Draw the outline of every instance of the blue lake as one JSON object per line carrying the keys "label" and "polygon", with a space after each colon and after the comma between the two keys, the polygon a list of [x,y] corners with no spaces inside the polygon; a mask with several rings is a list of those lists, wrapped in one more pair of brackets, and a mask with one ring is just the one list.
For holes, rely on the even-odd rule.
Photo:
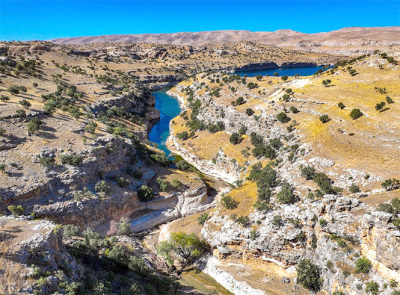
{"label": "blue lake", "polygon": [[[180,113],[180,107],[178,101],[173,97],[166,94],[170,87],[151,92],[155,98],[156,102],[155,108],[160,111],[160,119],[154,126],[149,134],[149,140],[158,144],[159,148],[166,153],[167,156],[170,156],[170,152],[165,143],[170,133],[169,126],[170,121]],[[298,74],[301,76],[307,76],[315,74],[321,67],[309,67],[305,68],[287,68],[271,69],[260,71],[253,71],[241,72],[235,73],[242,76],[246,75],[250,77],[253,77],[257,75],[273,75],[276,71],[281,76],[285,75],[292,76]]]}
{"label": "blue lake", "polygon": [[247,75],[249,77],[254,77],[257,75],[261,75],[263,76],[268,75],[273,76],[274,73],[278,73],[280,77],[281,76],[287,75],[288,76],[294,76],[297,74],[301,76],[309,76],[314,74],[319,70],[323,68],[322,66],[317,66],[319,67],[315,67],[293,68],[280,68],[263,70],[255,71],[243,71],[235,73],[241,76]]}

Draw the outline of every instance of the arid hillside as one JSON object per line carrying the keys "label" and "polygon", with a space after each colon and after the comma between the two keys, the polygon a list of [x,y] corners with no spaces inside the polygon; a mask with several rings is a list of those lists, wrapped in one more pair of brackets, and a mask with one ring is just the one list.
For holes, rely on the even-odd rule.
{"label": "arid hillside", "polygon": [[[330,70],[302,78],[260,76],[251,78],[219,73],[201,74],[176,86],[169,93],[179,98],[185,110],[172,121],[172,134],[168,142],[171,148],[204,173],[219,176],[237,187],[221,198],[217,208],[209,213],[201,233],[214,248],[214,257],[219,257],[215,268],[241,279],[254,288],[273,294],[302,293],[288,284],[296,275],[293,265],[307,263],[320,270],[321,282],[312,287],[330,294],[336,291],[340,294],[367,294],[372,285],[384,294],[391,294],[396,288],[399,277],[399,215],[400,161],[398,127],[400,88],[399,48],[393,49],[340,62]],[[245,278],[225,266],[240,262],[246,274]],[[368,271],[359,271],[360,263],[369,263]],[[268,273],[269,280],[261,282],[261,273]],[[379,289],[388,287],[393,282],[391,289]],[[279,281],[283,276],[290,279]]]}
{"label": "arid hillside", "polygon": [[273,32],[230,31],[232,30],[222,31],[198,32],[193,33],[187,32],[164,34],[113,35],[88,37],[64,38],[55,39],[50,41],[60,44],[79,44],[92,43],[115,42],[142,43],[171,44],[182,45],[201,46],[211,44],[219,44],[229,42],[249,41],[264,44],[303,50],[342,53],[363,51],[377,49],[400,44],[400,27],[350,27],[335,31],[311,34],[302,33],[291,30],[280,30]]}

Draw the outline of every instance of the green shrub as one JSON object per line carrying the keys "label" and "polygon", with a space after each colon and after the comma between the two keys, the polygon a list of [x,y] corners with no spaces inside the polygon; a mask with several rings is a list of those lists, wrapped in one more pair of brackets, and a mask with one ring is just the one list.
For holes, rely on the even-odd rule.
{"label": "green shrub", "polygon": [[75,166],[78,166],[82,164],[83,162],[83,157],[78,154],[63,154],[65,155],[60,155],[59,157],[62,163],[63,164],[67,164]]}
{"label": "green shrub", "polygon": [[183,131],[185,132],[179,133],[176,134],[178,139],[181,140],[185,140],[189,138],[189,135],[187,131]]}
{"label": "green shrub", "polygon": [[221,198],[221,202],[224,207],[228,209],[233,209],[237,208],[238,204],[238,201],[237,201],[231,197],[227,195],[226,195]]}
{"label": "green shrub", "polygon": [[272,147],[277,150],[279,150],[283,145],[282,141],[278,138],[272,138],[274,139],[270,139],[269,143],[271,147]]}
{"label": "green shrub", "polygon": [[323,192],[323,193],[327,194],[331,193],[335,193],[331,184],[331,181],[326,174],[322,173],[316,173],[313,178],[313,180],[320,188]]}
{"label": "green shrub", "polygon": [[352,193],[359,193],[360,191],[360,190],[359,186],[358,186],[354,184],[352,184],[349,188],[349,192]]}
{"label": "green shrub", "polygon": [[8,87],[7,90],[9,92],[12,94],[17,95],[15,94],[19,94],[20,90],[18,86],[14,85],[12,85]]}
{"label": "green shrub", "polygon": [[282,123],[286,123],[290,121],[290,118],[285,114],[287,113],[282,112],[278,114],[277,115],[276,117],[278,121]]}
{"label": "green shrub", "polygon": [[325,87],[328,87],[331,82],[331,80],[329,79],[325,79],[327,80],[323,80],[322,83]]}
{"label": "green shrub", "polygon": [[375,107],[376,110],[381,111],[382,111],[383,107],[387,104],[384,102],[379,102],[381,103],[377,103]]}
{"label": "green shrub", "polygon": [[400,188],[400,181],[397,179],[386,179],[381,185],[385,190],[390,191],[395,190]]}
{"label": "green shrub", "polygon": [[95,190],[96,192],[100,192],[105,194],[109,194],[111,191],[111,187],[108,185],[107,185],[106,181],[98,181],[95,185]]}
{"label": "green shrub", "polygon": [[156,181],[159,186],[160,190],[164,192],[168,191],[170,188],[170,183],[167,181],[160,178],[158,178],[157,181]]}
{"label": "green shrub", "polygon": [[241,136],[237,133],[232,133],[232,134],[229,139],[231,141],[229,142],[235,145],[239,143],[241,139]]}
{"label": "green shrub", "polygon": [[3,101],[4,102],[9,100],[10,98],[8,96],[4,95],[0,95],[0,101]]}
{"label": "green shrub", "polygon": [[236,218],[235,222],[240,224],[244,227],[249,227],[251,224],[251,222],[248,216],[238,216],[240,217]]}
{"label": "green shrub", "polygon": [[254,229],[250,232],[249,236],[250,240],[254,240],[258,237],[259,237],[260,234],[259,233],[256,229]]}
{"label": "green shrub", "polygon": [[31,103],[25,99],[24,99],[20,101],[19,100],[19,105],[20,103],[23,107],[28,108],[31,106]]}
{"label": "green shrub", "polygon": [[14,206],[16,205],[10,205],[6,208],[13,214],[13,216],[17,217],[23,214],[24,212],[24,210],[22,206],[20,205]]}
{"label": "green shrub", "polygon": [[143,185],[139,188],[138,192],[138,196],[139,200],[144,201],[149,201],[153,199],[154,198],[154,194],[152,189],[149,187],[145,185]]}
{"label": "green shrub", "polygon": [[319,222],[320,226],[323,227],[327,226],[328,224],[328,223],[325,219],[321,219]]}
{"label": "green shrub", "polygon": [[390,287],[393,289],[397,287],[398,286],[398,282],[396,280],[392,279],[390,282]]}
{"label": "green shrub", "polygon": [[120,234],[125,235],[129,235],[131,233],[131,229],[130,224],[126,218],[121,218],[121,219],[117,226],[118,229]]}
{"label": "green shrub", "polygon": [[281,216],[280,215],[276,215],[273,217],[272,224],[275,226],[279,227],[283,224],[283,220]]}
{"label": "green shrub", "polygon": [[6,130],[4,128],[0,127],[0,136],[4,136],[6,134]]}
{"label": "green shrub", "polygon": [[321,283],[320,272],[317,266],[307,259],[300,261],[297,268],[297,283],[308,289],[316,292],[316,291],[320,290],[321,286]]}
{"label": "green shrub", "polygon": [[307,166],[305,167],[301,167],[301,176],[305,178],[306,180],[310,180],[313,179],[314,176],[316,172],[315,168],[311,166]]}
{"label": "green shrub", "polygon": [[54,161],[54,159],[50,157],[44,157],[46,156],[39,158],[39,163],[44,166],[47,167],[51,165]]}
{"label": "green shrub", "polygon": [[282,187],[282,188],[278,194],[276,196],[277,201],[284,204],[291,204],[296,202],[296,198],[291,187],[288,183],[285,182]]}
{"label": "green shrub", "polygon": [[252,109],[248,108],[247,110],[246,108],[246,113],[248,116],[252,116],[254,113],[254,111]]}
{"label": "green shrub", "polygon": [[89,133],[94,134],[97,126],[99,125],[95,122],[91,120],[90,120],[86,126],[85,126],[84,130]]}
{"label": "green shrub", "polygon": [[16,112],[17,116],[21,118],[26,118],[26,114],[25,110],[19,109],[17,109]]}
{"label": "green shrub", "polygon": [[344,109],[345,107],[345,106],[341,101],[339,104],[338,102],[338,106],[340,109]]}
{"label": "green shrub", "polygon": [[290,99],[290,95],[289,94],[285,94],[282,96],[282,100],[286,102],[288,102]]}
{"label": "green shrub", "polygon": [[290,110],[291,112],[295,114],[299,113],[300,112],[296,107],[292,106],[291,105]]}
{"label": "green shrub", "polygon": [[205,240],[202,240],[194,234],[189,235],[182,232],[177,233],[172,233],[170,237],[167,241],[161,242],[157,247],[158,252],[160,253],[169,260],[170,256],[170,252],[173,252],[180,258],[182,270],[192,263],[205,252],[209,248]]}
{"label": "green shrub", "polygon": [[372,265],[369,259],[365,257],[362,257],[358,259],[355,264],[355,272],[358,273],[363,273],[367,274],[369,273],[371,268],[372,268]]}
{"label": "green shrub", "polygon": [[176,178],[175,177],[172,181],[172,186],[176,189],[180,188],[182,185],[182,183]]}
{"label": "green shrub", "polygon": [[363,114],[359,109],[353,109],[350,114],[350,116],[352,119],[356,119],[364,115]]}
{"label": "green shrub", "polygon": [[329,121],[330,120],[328,115],[324,114],[325,115],[321,115],[319,118],[319,120],[323,123],[325,123]]}
{"label": "green shrub", "polygon": [[369,281],[371,282],[366,283],[365,291],[368,293],[375,295],[377,295],[379,291],[379,284],[373,281]]}
{"label": "green shrub", "polygon": [[393,99],[391,97],[387,96],[386,95],[386,100],[388,104],[390,104],[394,103]]}
{"label": "green shrub", "polygon": [[202,213],[197,219],[199,225],[204,225],[204,224],[208,218],[208,213]]}
{"label": "green shrub", "polygon": [[63,225],[63,235],[66,239],[67,238],[74,236],[81,236],[82,231],[81,230],[78,226],[70,224],[68,225]]}
{"label": "green shrub", "polygon": [[33,118],[27,125],[28,134],[32,134],[37,132],[40,128],[41,125],[43,124],[41,120],[37,118]]}
{"label": "green shrub", "polygon": [[122,177],[119,177],[117,180],[118,187],[119,185],[121,188],[125,188],[129,186],[130,182],[129,180]]}

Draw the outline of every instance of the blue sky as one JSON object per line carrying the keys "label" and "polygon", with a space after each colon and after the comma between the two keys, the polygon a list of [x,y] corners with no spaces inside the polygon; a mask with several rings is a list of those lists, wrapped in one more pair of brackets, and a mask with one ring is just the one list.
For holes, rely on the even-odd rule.
{"label": "blue sky", "polygon": [[70,0],[66,1],[58,0],[0,0],[0,40],[19,40],[48,39],[60,37],[89,36],[115,34],[190,32],[228,29],[258,31],[273,31],[279,29],[291,29],[302,32],[309,33],[329,31],[351,26],[400,26],[400,0],[394,0],[243,0],[148,0],[144,1],[134,0]]}

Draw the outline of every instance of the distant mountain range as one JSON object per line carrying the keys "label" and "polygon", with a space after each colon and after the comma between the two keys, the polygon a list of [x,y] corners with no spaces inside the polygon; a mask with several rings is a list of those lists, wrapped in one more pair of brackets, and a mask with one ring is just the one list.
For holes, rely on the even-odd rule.
{"label": "distant mountain range", "polygon": [[142,43],[170,44],[200,46],[207,44],[218,44],[227,42],[250,41],[265,44],[301,49],[321,47],[322,51],[324,47],[347,47],[372,46],[377,47],[381,46],[385,47],[393,45],[400,45],[400,27],[350,27],[334,31],[328,32],[309,34],[298,32],[291,30],[280,30],[273,32],[254,32],[242,30],[208,31],[210,32],[189,32],[173,33],[151,34],[108,35],[89,37],[61,38],[49,40],[49,41],[60,44],[81,44],[103,42],[119,42]]}

